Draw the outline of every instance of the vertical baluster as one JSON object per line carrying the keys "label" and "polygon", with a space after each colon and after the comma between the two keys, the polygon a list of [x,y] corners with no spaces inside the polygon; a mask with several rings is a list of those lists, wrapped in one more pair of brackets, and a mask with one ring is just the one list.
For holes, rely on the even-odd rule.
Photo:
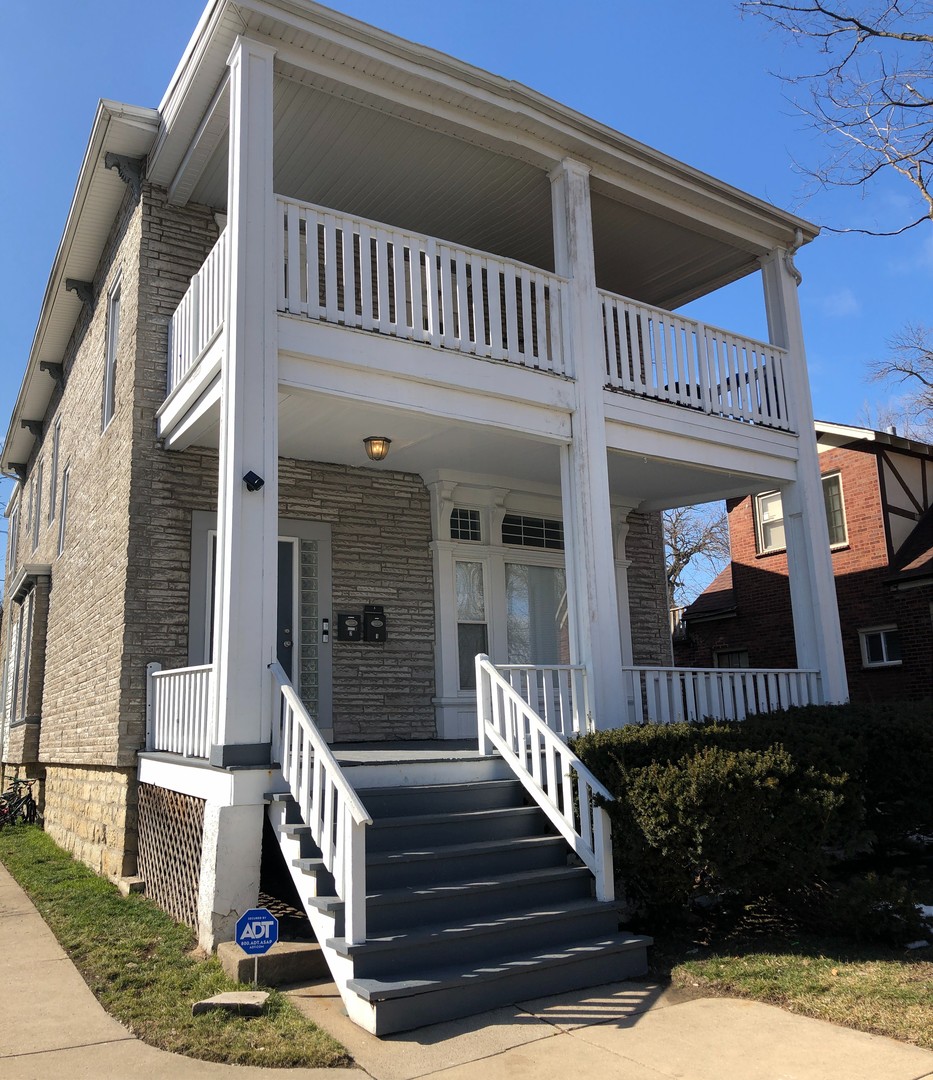
{"label": "vertical baluster", "polygon": [[409,338],[411,334],[408,313],[408,300],[406,292],[406,286],[408,275],[406,268],[406,244],[405,239],[401,234],[393,233],[392,238],[394,255],[393,266],[396,334],[402,338]]}
{"label": "vertical baluster", "polygon": [[438,274],[437,255],[437,246],[434,238],[428,238],[425,247],[425,290],[427,321],[426,339],[433,345],[441,345],[441,316],[439,306],[439,294],[441,287],[441,282]]}
{"label": "vertical baluster", "polygon": [[529,748],[531,756],[531,773],[534,780],[539,786],[542,786],[542,756],[543,746],[541,740],[541,734],[540,730],[528,721],[529,733]]}
{"label": "vertical baluster", "polygon": [[388,254],[389,240],[387,232],[380,228],[375,232],[376,249],[377,294],[378,308],[376,319],[376,328],[384,333],[392,333],[389,279],[389,258]]}
{"label": "vertical baluster", "polygon": [[783,356],[780,352],[772,351],[770,359],[774,383],[775,398],[781,422],[778,426],[791,431],[793,418],[789,415],[785,387],[783,365]]}
{"label": "vertical baluster", "polygon": [[520,361],[518,320],[517,311],[516,276],[514,268],[508,265],[503,265],[504,292],[506,309],[507,350],[506,360]]}
{"label": "vertical baluster", "polygon": [[533,279],[535,303],[534,305],[535,321],[537,332],[537,365],[541,370],[553,371],[554,366],[548,345],[547,320],[546,281],[544,274],[536,274]]}
{"label": "vertical baluster", "polygon": [[409,250],[410,254],[409,263],[409,285],[411,300],[411,321],[412,337],[419,342],[426,339],[423,308],[424,298],[424,270],[421,262],[425,256],[424,244],[420,241],[411,240]]}
{"label": "vertical baluster", "polygon": [[[576,785],[580,819],[578,829],[584,844],[590,850],[594,850],[594,843],[592,813],[592,808],[589,796],[589,791],[583,780],[578,773]],[[568,820],[572,825],[572,816]],[[572,807],[570,809],[572,815]]]}
{"label": "vertical baluster", "polygon": [[448,246],[442,245],[437,248],[440,261],[439,280],[441,288],[441,307],[443,319],[443,342],[445,346],[456,349],[457,343],[453,297],[456,287],[456,273],[454,267],[452,251]]}
{"label": "vertical baluster", "polygon": [[503,339],[501,300],[500,291],[502,279],[502,264],[495,260],[487,259],[487,299],[489,324],[490,354],[494,359],[506,359],[507,353]]}
{"label": "vertical baluster", "polygon": [[456,346],[461,351],[471,353],[476,349],[471,339],[470,328],[470,310],[465,253],[457,248],[454,255],[456,270]]}
{"label": "vertical baluster", "polygon": [[334,831],[335,841],[331,872],[334,879],[338,896],[347,901],[349,897],[345,873],[345,857],[347,853],[348,825],[350,818],[345,801],[335,785],[335,812]]}
{"label": "vertical baluster", "polygon": [[347,850],[345,869],[346,888],[345,907],[345,938],[348,944],[359,944],[365,941],[367,933],[366,918],[366,863],[365,824],[357,824],[347,813],[345,846]]}
{"label": "vertical baluster", "polygon": [[484,300],[483,275],[485,260],[475,254],[470,261],[470,268],[472,291],[473,337],[476,355],[488,356],[490,350],[487,341],[486,316],[486,305]]}
{"label": "vertical baluster", "polygon": [[338,321],[337,270],[336,239],[337,224],[333,214],[323,214],[324,232],[324,266],[325,302],[324,307],[326,320],[335,325]]}
{"label": "vertical baluster", "polygon": [[521,282],[521,294],[522,300],[521,323],[522,340],[521,361],[526,367],[537,367],[533,346],[533,329],[534,325],[531,294],[531,282],[529,272],[523,269],[518,272]]}
{"label": "vertical baluster", "polygon": [[316,212],[309,210],[306,215],[305,233],[306,286],[308,311],[309,317],[317,319],[324,317],[325,311],[321,302],[321,291],[322,273],[320,259],[320,246],[323,226],[323,222]]}
{"label": "vertical baluster", "polygon": [[559,731],[566,737],[576,734],[584,734],[575,718],[577,695],[572,692],[571,682],[575,674],[572,670],[566,673],[566,678],[558,677],[557,682],[557,692],[559,696]]}
{"label": "vertical baluster", "polygon": [[290,201],[286,206],[285,220],[286,232],[286,275],[278,275],[285,280],[282,283],[283,299],[282,310],[293,313],[307,312],[308,308],[307,300],[303,305],[301,298],[300,224],[300,215],[298,206]]}
{"label": "vertical baluster", "polygon": [[324,780],[323,771],[323,765],[319,755],[315,753],[313,763],[311,797],[307,806],[302,807],[303,817],[312,830],[312,834],[315,844],[320,845],[322,812],[322,792]]}
{"label": "vertical baluster", "polygon": [[342,225],[343,247],[343,282],[344,296],[343,309],[345,325],[356,327],[361,325],[361,317],[357,315],[356,306],[356,262],[355,241],[356,225],[351,219],[343,219]]}
{"label": "vertical baluster", "polygon": [[565,283],[552,280],[548,293],[550,344],[551,354],[554,360],[554,370],[560,374],[571,376],[575,374],[569,363],[569,358],[564,355],[563,348],[562,325],[562,313],[564,302]]}
{"label": "vertical baluster", "polygon": [[373,256],[372,245],[373,233],[367,224],[361,223],[359,227],[359,280],[361,299],[361,307],[360,324],[363,329],[370,330],[374,328],[373,301],[373,278],[376,264]]}
{"label": "vertical baluster", "polygon": [[321,838],[319,844],[325,866],[329,869],[333,868],[334,845],[334,807],[336,792],[331,776],[325,771],[323,793],[323,810]]}

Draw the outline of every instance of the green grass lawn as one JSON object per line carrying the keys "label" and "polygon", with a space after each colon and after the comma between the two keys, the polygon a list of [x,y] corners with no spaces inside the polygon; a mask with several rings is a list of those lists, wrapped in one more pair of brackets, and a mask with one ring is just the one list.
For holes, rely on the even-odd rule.
{"label": "green grass lawn", "polygon": [[267,1067],[329,1067],[350,1065],[350,1057],[339,1043],[299,1014],[282,995],[273,990],[264,1016],[248,1019],[216,1012],[197,1017],[191,1015],[191,1003],[223,991],[246,989],[226,976],[216,958],[204,959],[194,954],[194,935],[140,895],[122,896],[117,889],[63,852],[38,827],[18,826],[0,830],[0,860],[24,889],[105,1009],[137,1036],[155,1047],[211,1061]]}
{"label": "green grass lawn", "polygon": [[659,936],[653,963],[658,975],[669,975],[674,985],[719,994],[738,996],[778,1005],[796,1013],[903,1040],[933,1050],[933,947],[910,951],[840,942],[820,937],[796,934],[782,937],[744,933],[711,943],[677,941]]}

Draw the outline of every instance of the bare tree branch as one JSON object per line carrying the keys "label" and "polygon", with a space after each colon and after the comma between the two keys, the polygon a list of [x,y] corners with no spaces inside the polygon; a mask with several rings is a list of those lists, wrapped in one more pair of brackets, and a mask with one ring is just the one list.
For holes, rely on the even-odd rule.
{"label": "bare tree branch", "polygon": [[[663,514],[665,550],[669,593],[672,603],[686,603],[693,599],[730,559],[730,546],[728,524],[723,503],[681,507],[667,511]],[[707,580],[700,582],[702,576]]]}
{"label": "bare tree branch", "polygon": [[740,11],[760,16],[800,46],[811,45],[823,60],[816,70],[801,74],[779,75],[788,86],[806,88],[809,100],[793,102],[825,138],[829,156],[822,164],[802,170],[821,186],[861,187],[883,174],[896,172],[912,185],[925,208],[923,216],[910,224],[890,230],[828,228],[835,232],[858,232],[873,235],[896,235],[926,220],[933,221],[933,85],[933,4],[928,0],[844,0],[830,5],[817,0],[795,2],[774,0],[741,0]]}

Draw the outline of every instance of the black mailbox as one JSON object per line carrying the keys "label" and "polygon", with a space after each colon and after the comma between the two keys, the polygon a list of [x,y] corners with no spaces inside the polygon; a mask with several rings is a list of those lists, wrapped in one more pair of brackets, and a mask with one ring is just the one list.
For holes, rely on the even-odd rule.
{"label": "black mailbox", "polygon": [[360,641],[362,638],[362,620],[359,613],[355,613],[337,612],[337,641]]}
{"label": "black mailbox", "polygon": [[366,642],[385,642],[387,634],[386,620],[383,607],[376,605],[368,605],[364,608],[363,617],[363,637]]}

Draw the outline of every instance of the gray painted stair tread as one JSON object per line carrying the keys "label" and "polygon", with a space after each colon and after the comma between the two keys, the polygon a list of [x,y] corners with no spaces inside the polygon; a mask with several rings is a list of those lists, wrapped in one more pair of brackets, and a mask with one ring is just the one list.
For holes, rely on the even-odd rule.
{"label": "gray painted stair tread", "polygon": [[422,978],[404,978],[396,980],[387,980],[375,978],[351,978],[347,985],[367,1001],[386,1000],[500,979],[512,975],[527,975],[536,968],[541,969],[583,962],[594,958],[646,948],[653,943],[653,939],[645,936],[619,934],[615,936],[564,943],[552,949],[503,957],[495,963],[489,962],[461,967],[449,965],[428,970]]}
{"label": "gray painted stair tread", "polygon": [[391,788],[384,787],[356,788],[358,796],[363,799],[368,795],[374,796],[403,798],[410,794],[424,793],[469,791],[476,792],[487,790],[500,790],[504,788],[511,788],[518,791],[522,791],[522,786],[519,780],[513,778],[453,783],[440,783],[415,785],[403,785]]}
{"label": "gray painted stair tread", "polygon": [[[552,881],[579,878],[591,878],[590,871],[584,866],[571,866],[567,865],[519,872],[511,874],[485,875],[481,880],[470,878],[429,886],[417,885],[367,894],[367,905],[377,906],[466,897],[479,891],[507,890],[519,885],[531,887]],[[343,907],[343,901],[335,896],[310,897],[307,901],[322,911],[333,911]]]}
{"label": "gray painted stair tread", "polygon": [[544,816],[540,808],[536,805],[475,810],[400,816],[375,820],[369,829],[374,830],[397,828],[413,829],[426,824],[476,821],[484,819],[494,820],[514,816]]}
{"label": "gray painted stair tread", "polygon": [[478,856],[494,851],[507,850],[517,847],[555,846],[567,848],[566,842],[558,834],[544,834],[534,836],[509,838],[452,845],[438,845],[429,849],[413,851],[398,851],[376,852],[367,855],[367,865],[374,865],[392,862],[435,859],[439,857],[468,857],[472,855]]}
{"label": "gray painted stair tread", "polygon": [[336,937],[328,940],[327,944],[341,954],[353,957],[364,953],[371,954],[398,951],[401,947],[411,951],[410,956],[417,956],[417,948],[439,942],[453,942],[459,937],[467,948],[471,937],[516,931],[526,926],[564,920],[569,916],[584,916],[602,913],[607,915],[618,908],[615,903],[592,900],[577,900],[536,908],[528,908],[497,916],[483,916],[471,922],[461,922],[453,925],[446,923],[424,926],[417,930],[406,930],[370,937],[362,944],[348,945],[344,937]]}

